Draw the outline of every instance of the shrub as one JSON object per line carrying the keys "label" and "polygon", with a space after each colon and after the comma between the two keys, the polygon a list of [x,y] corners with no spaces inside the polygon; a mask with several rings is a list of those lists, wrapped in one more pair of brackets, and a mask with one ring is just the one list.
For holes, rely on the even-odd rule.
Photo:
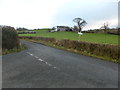
{"label": "shrub", "polygon": [[10,50],[8,49],[19,48],[20,47],[20,43],[17,32],[16,31],[13,27],[7,26],[2,26],[2,49],[6,49]]}

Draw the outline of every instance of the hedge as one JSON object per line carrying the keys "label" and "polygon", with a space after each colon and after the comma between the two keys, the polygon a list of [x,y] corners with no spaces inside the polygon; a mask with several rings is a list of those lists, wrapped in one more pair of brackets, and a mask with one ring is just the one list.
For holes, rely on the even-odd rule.
{"label": "hedge", "polygon": [[20,47],[20,43],[17,32],[16,31],[14,28],[15,27],[5,26],[1,26],[2,28],[2,49],[6,49],[10,50],[8,49],[19,48]]}
{"label": "hedge", "polygon": [[57,40],[54,38],[39,37],[22,36],[21,36],[18,38],[24,39],[28,39],[39,40],[52,43],[53,44],[59,46],[65,47],[67,49],[76,49],[74,50],[85,52],[99,56],[112,58],[113,59],[117,60],[118,63],[119,62],[120,62],[119,60],[118,62],[119,59],[120,60],[119,55],[120,57],[120,47],[117,45],[103,44],[93,43],[80,41],[79,43],[79,41],[69,40]]}

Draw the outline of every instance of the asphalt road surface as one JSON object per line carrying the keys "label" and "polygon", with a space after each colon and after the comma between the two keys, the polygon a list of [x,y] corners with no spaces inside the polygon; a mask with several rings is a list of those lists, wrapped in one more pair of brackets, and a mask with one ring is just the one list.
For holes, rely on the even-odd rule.
{"label": "asphalt road surface", "polygon": [[118,64],[113,63],[111,62],[105,61],[91,57],[85,56],[78,54],[72,53],[65,51],[46,46],[39,44],[26,41],[21,41],[29,48],[26,50],[22,51],[18,53],[14,53],[6,55],[5,54],[2,58],[3,72],[3,85],[2,83],[3,88],[118,88]]}

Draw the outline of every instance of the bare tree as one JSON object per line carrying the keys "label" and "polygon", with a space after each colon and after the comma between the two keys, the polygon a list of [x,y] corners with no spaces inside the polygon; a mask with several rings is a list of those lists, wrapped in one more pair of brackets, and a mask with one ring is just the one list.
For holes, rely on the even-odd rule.
{"label": "bare tree", "polygon": [[78,26],[79,30],[79,32],[81,32],[83,27],[88,23],[84,20],[80,18],[76,18],[72,20],[74,21],[72,22],[76,22]]}

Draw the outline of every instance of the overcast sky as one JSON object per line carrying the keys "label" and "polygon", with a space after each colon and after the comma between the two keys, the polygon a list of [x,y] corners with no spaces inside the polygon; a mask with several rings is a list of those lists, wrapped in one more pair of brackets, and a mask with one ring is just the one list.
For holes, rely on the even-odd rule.
{"label": "overcast sky", "polygon": [[0,25],[7,25],[15,27],[24,27],[29,29],[40,28],[50,28],[54,26],[60,25],[64,26],[68,26],[72,27],[72,26],[76,25],[73,21],[74,18],[79,17],[87,21],[88,24],[84,27],[84,30],[91,29],[98,29],[106,22],[108,22],[110,27],[117,27],[118,23],[118,1],[120,0],[0,0]]}

